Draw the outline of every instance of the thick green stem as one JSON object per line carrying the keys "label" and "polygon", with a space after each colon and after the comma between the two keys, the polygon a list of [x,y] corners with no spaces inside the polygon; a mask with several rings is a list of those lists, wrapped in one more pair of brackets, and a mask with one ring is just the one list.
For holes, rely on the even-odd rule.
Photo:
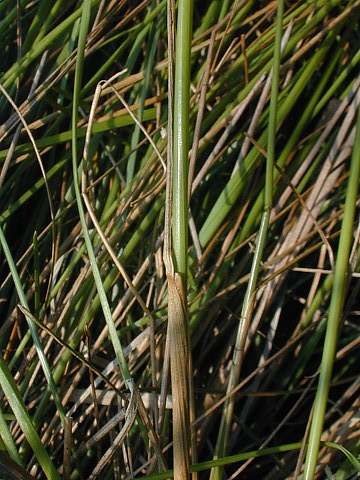
{"label": "thick green stem", "polygon": [[174,145],[173,192],[173,208],[172,213],[173,235],[173,250],[175,266],[175,270],[182,275],[184,281],[186,279],[187,265],[188,223],[188,202],[187,195],[188,173],[189,131],[189,109],[190,87],[190,60],[192,33],[192,22],[193,0],[179,0],[178,12],[176,46],[175,76],[174,97]]}

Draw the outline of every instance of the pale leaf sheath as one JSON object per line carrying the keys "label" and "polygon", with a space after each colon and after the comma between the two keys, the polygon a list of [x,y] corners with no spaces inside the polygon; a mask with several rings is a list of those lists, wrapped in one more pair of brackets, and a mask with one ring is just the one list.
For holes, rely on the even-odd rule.
{"label": "pale leaf sheath", "polygon": [[189,440],[189,424],[187,420],[189,417],[189,394],[188,390],[189,358],[189,349],[187,331],[187,319],[185,303],[185,293],[180,273],[176,273],[173,275],[168,275],[168,333],[170,341],[170,355],[172,386],[173,404],[173,427],[174,461],[174,471],[178,473],[176,480],[187,480],[187,473],[189,470],[189,454],[188,450]]}

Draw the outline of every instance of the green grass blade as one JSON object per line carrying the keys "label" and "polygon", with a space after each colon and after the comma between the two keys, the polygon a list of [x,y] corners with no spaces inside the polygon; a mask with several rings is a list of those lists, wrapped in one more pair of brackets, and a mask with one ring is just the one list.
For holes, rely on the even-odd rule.
{"label": "green grass blade", "polygon": [[[93,129],[93,133],[102,133],[115,128],[119,128],[134,124],[133,119],[128,115],[121,116],[118,116],[114,118],[95,123]],[[65,143],[71,140],[72,136],[72,131],[65,131],[37,140],[36,145],[40,149]],[[155,108],[149,108],[144,110],[142,117],[142,121],[153,120],[157,114]],[[27,153],[33,150],[33,146],[29,143],[18,145],[15,149],[15,154]],[[86,137],[86,127],[79,127],[77,130],[78,139]],[[2,150],[0,153],[0,160],[6,159],[7,150]],[[58,164],[54,167],[58,168]]]}
{"label": "green grass blade", "polygon": [[78,53],[75,72],[75,78],[73,100],[72,125],[72,156],[74,185],[77,204],[85,242],[93,272],[94,280],[96,285],[104,315],[109,331],[110,336],[123,378],[127,382],[131,380],[131,376],[127,364],[112,316],[111,310],[109,305],[97,262],[87,225],[85,215],[80,188],[78,172],[78,131],[77,127],[78,119],[78,111],[80,100],[81,82],[84,60],[84,56],[86,39],[89,26],[92,2],[89,0],[85,0],[83,4],[83,9],[81,19],[78,47]]}
{"label": "green grass blade", "polygon": [[5,446],[7,451],[13,460],[17,462],[19,465],[23,466],[22,460],[19,454],[18,450],[10,432],[4,413],[0,409],[0,433],[1,439]]}
{"label": "green grass blade", "polygon": [[346,196],[344,214],[342,222],[340,239],[336,261],[331,299],[321,363],[319,381],[313,407],[313,413],[307,451],[304,473],[304,480],[314,480],[317,462],[327,403],[338,338],[339,327],[344,299],[348,278],[349,256],[353,234],[355,210],[358,192],[360,172],[360,109],[358,109],[356,129],[356,136],[352,156]]}
{"label": "green grass blade", "polygon": [[358,473],[360,473],[360,461],[348,450],[342,446],[337,444],[333,442],[326,441],[322,443],[328,447],[333,448],[342,452],[353,466]]}
{"label": "green grass blade", "polygon": [[8,368],[7,364],[0,354],[0,381],[1,387],[18,422],[22,430],[46,476],[50,480],[60,480],[60,476],[58,474],[56,469],[40,439],[33,425],[22,398]]}
{"label": "green grass blade", "polygon": [[[199,472],[208,470],[213,468],[220,467],[254,458],[271,455],[298,450],[301,448],[301,443],[291,443],[293,444],[288,444],[246,452],[234,455],[195,464],[190,467],[190,472]],[[157,473],[157,474],[139,477],[142,480],[164,480],[168,478],[174,478],[174,471],[166,471],[168,472]]]}
{"label": "green grass blade", "polygon": [[[50,390],[56,403],[57,409],[62,421],[63,421],[65,415],[59,395],[52,376],[51,370],[47,361],[39,336],[35,326],[29,317],[26,317],[27,322],[36,348],[37,354],[46,378]],[[0,227],[0,243],[5,254],[15,286],[21,305],[29,310],[28,304],[15,263],[12,256],[1,226]]]}
{"label": "green grass blade", "polygon": [[[6,90],[8,88],[13,84],[14,84],[17,78],[24,73],[30,64],[45,51],[58,36],[71,27],[75,21],[79,18],[82,13],[82,7],[80,7],[67,17],[66,17],[64,21],[53,29],[40,41],[34,44],[30,50],[3,75],[1,82]],[[92,6],[97,4],[100,0],[92,0],[91,3]]]}

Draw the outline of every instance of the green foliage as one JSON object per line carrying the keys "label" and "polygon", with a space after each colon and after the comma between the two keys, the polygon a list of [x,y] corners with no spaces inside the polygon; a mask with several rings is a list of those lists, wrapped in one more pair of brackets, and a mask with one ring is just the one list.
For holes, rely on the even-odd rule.
{"label": "green foliage", "polygon": [[[171,217],[180,230],[173,238],[175,265],[188,280],[187,297],[195,401],[191,428],[198,447],[192,451],[191,470],[206,479],[216,466],[228,478],[284,478],[302,475],[306,456],[306,480],[325,477],[325,464],[336,478],[351,478],[358,468],[359,444],[354,417],[358,415],[359,209],[358,181],[359,143],[359,4],[354,0],[285,2],[281,25],[276,23],[277,2],[229,1],[194,2],[192,34],[179,29],[176,44],[178,81],[174,101],[178,135],[169,130],[167,5],[166,1],[122,2],[92,0],[63,2],[0,1],[0,39],[3,50],[0,77],[0,298],[0,448],[38,478],[167,478],[172,467],[172,432],[167,315],[168,299],[163,254],[167,145],[174,142],[185,167],[178,162],[176,176],[181,181]],[[230,402],[234,408],[227,417],[227,437],[218,459],[213,458],[217,441],[222,436],[221,417]],[[231,382],[238,335],[243,338],[241,375]],[[191,41],[191,59],[182,57],[183,34]],[[269,80],[271,69],[276,68],[272,88]],[[283,42],[281,58],[276,54]]]}

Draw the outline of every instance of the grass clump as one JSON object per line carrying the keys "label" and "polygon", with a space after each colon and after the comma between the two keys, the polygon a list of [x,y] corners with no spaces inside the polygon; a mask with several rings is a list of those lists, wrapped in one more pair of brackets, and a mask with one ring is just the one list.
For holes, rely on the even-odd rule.
{"label": "grass clump", "polygon": [[[150,0],[142,2],[53,2],[0,1],[2,46],[0,153],[1,330],[0,383],[0,472],[14,478],[62,478],[170,478],[175,467],[175,478],[256,478],[356,478],[359,469],[358,392],[359,189],[359,5],[357,1],[279,2],[169,2]],[[184,464],[178,462],[176,431],[181,433],[190,453]],[[189,417],[183,417],[174,406],[183,392]],[[180,311],[184,331],[170,330]],[[172,161],[174,178],[169,180]]]}

